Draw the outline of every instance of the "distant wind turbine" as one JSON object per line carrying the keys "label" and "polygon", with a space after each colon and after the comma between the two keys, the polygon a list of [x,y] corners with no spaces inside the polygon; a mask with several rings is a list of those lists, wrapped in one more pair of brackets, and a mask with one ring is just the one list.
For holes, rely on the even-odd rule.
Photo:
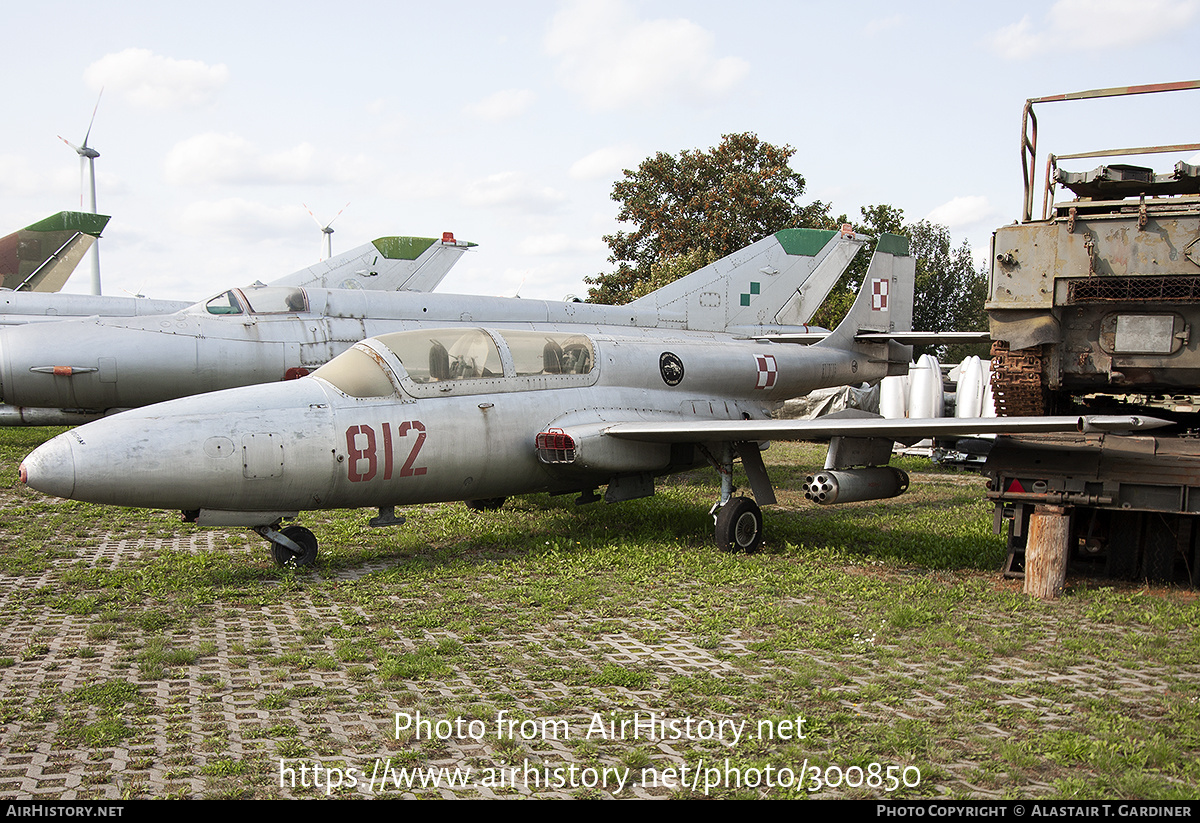
{"label": "distant wind turbine", "polygon": [[[82,145],[76,146],[59,134],[59,139],[76,151],[80,158],[81,168],[81,185],[80,208],[83,209],[83,200],[84,180],[86,175],[88,187],[90,191],[90,210],[93,215],[97,213],[95,174],[94,169],[94,159],[100,156],[98,151],[88,146],[88,141],[103,91],[103,87],[99,95]],[[99,264],[99,239],[92,244],[89,254],[91,261],[91,289],[93,295],[101,295],[101,286]]]}
{"label": "distant wind turbine", "polygon": [[323,241],[323,255],[322,260],[328,259],[332,256],[331,245],[331,238],[334,231],[331,227],[333,222],[341,215],[349,204],[349,202],[327,223],[322,225],[319,220],[307,206],[306,204],[302,204],[307,211],[321,230],[324,236]]}

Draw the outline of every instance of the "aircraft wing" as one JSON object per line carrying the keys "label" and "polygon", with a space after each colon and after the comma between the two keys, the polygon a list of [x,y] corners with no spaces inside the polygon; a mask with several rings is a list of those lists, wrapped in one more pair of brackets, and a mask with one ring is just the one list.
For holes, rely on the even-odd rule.
{"label": "aircraft wing", "polygon": [[[912,331],[910,332],[863,332],[856,335],[853,340],[863,342],[885,342],[890,340],[905,345],[938,344],[956,344],[987,343],[992,339],[988,331],[972,332],[932,332]],[[828,336],[829,331],[816,331],[814,332],[778,333],[754,338],[775,342],[816,343]]]}
{"label": "aircraft wing", "polygon": [[691,420],[675,422],[618,423],[604,428],[601,432],[607,436],[637,441],[677,443],[766,441],[771,440],[827,440],[834,437],[883,438],[905,441],[936,437],[965,437],[974,435],[1061,432],[1120,432],[1149,429],[1170,425],[1170,421],[1146,416],[1087,416],[891,419],[859,412],[856,416],[840,413],[811,420]]}

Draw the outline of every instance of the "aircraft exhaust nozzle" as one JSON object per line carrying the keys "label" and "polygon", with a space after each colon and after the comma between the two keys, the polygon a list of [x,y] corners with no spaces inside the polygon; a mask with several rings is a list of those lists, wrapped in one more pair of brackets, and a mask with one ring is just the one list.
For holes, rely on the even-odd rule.
{"label": "aircraft exhaust nozzle", "polygon": [[856,469],[836,470],[824,470],[807,476],[803,486],[805,497],[813,502],[823,505],[889,498],[897,496],[907,490],[910,480],[906,472],[889,466]]}

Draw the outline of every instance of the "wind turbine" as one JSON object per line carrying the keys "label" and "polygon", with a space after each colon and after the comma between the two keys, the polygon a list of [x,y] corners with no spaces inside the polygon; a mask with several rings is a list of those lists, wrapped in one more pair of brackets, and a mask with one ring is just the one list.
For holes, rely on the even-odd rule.
{"label": "wind turbine", "polygon": [[307,211],[321,230],[324,235],[323,242],[323,255],[322,260],[328,259],[332,256],[331,245],[331,238],[334,231],[331,227],[332,223],[337,219],[349,204],[349,202],[327,223],[322,225],[310,209],[304,204],[302,204]]}
{"label": "wind turbine", "polygon": [[[97,213],[95,176],[94,169],[94,159],[100,156],[98,151],[88,146],[88,141],[103,91],[103,87],[99,95],[84,139],[81,146],[76,146],[59,134],[59,139],[76,151],[80,158],[81,168],[81,186],[80,207],[83,208],[83,198],[84,178],[86,173],[90,195],[90,210],[93,215]],[[89,254],[91,262],[91,280],[92,294],[101,295],[101,287],[99,265],[99,239],[92,244]]]}

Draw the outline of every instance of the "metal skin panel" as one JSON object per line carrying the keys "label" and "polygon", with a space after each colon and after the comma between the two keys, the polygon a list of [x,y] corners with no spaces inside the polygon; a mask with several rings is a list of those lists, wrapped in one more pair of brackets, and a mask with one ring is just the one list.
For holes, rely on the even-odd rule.
{"label": "metal skin panel", "polygon": [[[473,243],[443,243],[421,238],[389,237],[382,238],[272,282],[271,286],[294,286],[346,290],[358,297],[362,306],[369,300],[368,292],[391,290],[421,291],[434,289],[453,265]],[[33,292],[0,292],[0,326],[90,317],[119,318],[145,317],[180,312],[194,305],[189,301],[163,300],[144,298]],[[389,258],[376,248],[377,243],[388,249],[388,241],[411,241],[424,240],[428,245],[425,252],[415,259],[401,257]]]}
{"label": "metal skin panel", "polygon": [[811,317],[824,301],[858,250],[857,245],[850,243],[839,243],[834,246],[833,250],[820,259],[812,274],[788,300],[777,314],[765,321],[783,325],[802,325]]}
{"label": "metal skin panel", "polygon": [[[385,508],[398,505],[492,498],[535,492],[584,492],[608,485],[607,500],[619,500],[653,493],[652,476],[691,468],[703,457],[723,465],[722,504],[730,499],[733,454],[758,455],[744,444],[775,438],[820,439],[833,435],[899,437],[933,427],[986,431],[995,426],[1075,428],[1079,419],[888,421],[838,420],[836,432],[809,421],[772,421],[768,414],[785,399],[825,387],[880,379],[890,368],[887,343],[854,341],[859,327],[885,327],[913,293],[912,268],[904,268],[890,290],[868,278],[846,320],[821,343],[809,347],[736,338],[727,334],[646,329],[610,330],[588,335],[594,357],[588,373],[563,376],[582,383],[552,388],[548,374],[518,373],[500,328],[483,330],[501,350],[499,370],[445,371],[431,358],[421,386],[448,385],[452,392],[422,397],[413,389],[420,364],[409,375],[395,352],[419,361],[427,354],[456,350],[440,341],[463,336],[434,326],[406,339],[365,340],[317,375],[282,383],[250,386],[179,399],[126,412],[79,427],[44,443],[21,463],[20,480],[50,495],[106,504],[182,510],[199,522],[251,525],[290,552],[303,548],[274,530],[281,512],[376,506],[384,523],[397,521]],[[761,503],[773,498],[760,460],[750,468]],[[542,333],[566,337],[582,335],[581,327],[546,323]],[[558,463],[550,466],[538,457],[538,434],[550,435],[549,447]],[[419,338],[432,340],[426,349],[406,345]],[[337,386],[372,396],[351,397]]]}
{"label": "metal skin panel", "polygon": [[995,232],[993,242],[994,260],[987,309],[1051,308],[1055,302],[1055,279],[1067,277],[1200,274],[1200,266],[1183,252],[1200,234],[1200,218],[1151,218],[1142,229],[1136,214],[1081,218],[1070,229],[1062,219],[1002,227]]}
{"label": "metal skin panel", "polygon": [[[763,439],[781,434],[794,439],[821,438],[820,432],[797,428],[808,421],[741,420],[741,413],[753,414],[745,386],[748,375],[757,375],[757,352],[778,349],[778,383],[754,406],[763,415],[782,398],[843,380],[844,374],[809,364],[828,355],[797,346],[726,340],[721,357],[710,342],[672,341],[672,350],[696,376],[671,386],[632,364],[657,361],[663,342],[612,337],[597,339],[599,380],[596,386],[438,397],[400,402],[398,397],[350,398],[317,376],[281,384],[239,388],[177,400],[127,412],[76,428],[47,442],[25,460],[20,473],[31,486],[58,496],[99,503],[165,509],[261,512],[399,505],[594,488],[631,468],[606,462],[559,471],[538,461],[533,443],[538,432],[558,429],[590,438],[609,436],[594,422],[609,419],[623,437],[660,443],[679,441],[719,447],[722,442]],[[669,411],[703,392],[728,401],[709,406],[738,416],[724,421],[700,421]],[[280,445],[281,457],[260,457],[251,472],[238,445],[251,441]],[[984,421],[916,421],[932,425],[985,425]],[[673,467],[642,462],[636,468],[660,473]],[[871,431],[867,422],[850,421],[851,431]],[[885,421],[894,433],[906,421]],[[1005,425],[993,417],[986,425]]]}
{"label": "metal skin panel", "polygon": [[[302,380],[276,386],[278,404],[263,405],[260,397],[237,390],[186,399],[107,418],[96,428],[80,427],[53,439],[37,458],[31,457],[30,471],[56,475],[51,494],[103,503],[187,510],[206,508],[248,510],[261,496],[294,501],[282,509],[313,508],[324,504],[322,491],[329,488],[335,463],[330,460],[330,444],[334,442],[333,418],[325,391],[317,380]],[[247,436],[273,433],[281,438],[285,469],[277,476],[255,479],[245,477],[241,445]],[[220,451],[210,447],[214,436],[233,442],[237,447]]]}
{"label": "metal skin panel", "polygon": [[111,317],[139,317],[178,312],[190,306],[190,301],[159,300],[145,298],[28,292],[0,292],[0,326],[16,325],[39,322],[59,322],[69,318],[83,318],[96,316]]}
{"label": "metal skin panel", "polygon": [[[462,254],[475,244],[450,240],[438,241],[428,238],[402,237],[383,237],[274,281],[269,285],[333,289],[363,289],[373,291],[420,290],[435,288]],[[416,257],[412,256],[415,251],[424,248]]]}
{"label": "metal skin panel", "polygon": [[[683,295],[657,308],[655,294],[622,307],[538,300],[412,292],[306,289],[309,311],[280,314],[211,314],[203,302],[173,315],[142,318],[102,318],[0,329],[0,400],[11,406],[69,408],[97,410],[128,408],[218,389],[281,380],[291,369],[313,370],[363,338],[430,325],[505,324],[534,329],[537,325],[576,326],[583,331],[605,328],[648,328],[661,337],[662,329],[690,323],[689,314],[680,322],[676,305],[719,289],[723,299],[717,320],[703,312],[698,322],[703,330],[715,325],[723,332],[728,301],[746,297],[750,305],[732,316],[740,325],[760,316],[774,318],[824,259],[834,258],[839,264],[821,275],[835,281],[862,243],[854,234],[833,236],[817,256],[787,254],[774,235],[662,289]],[[96,374],[73,371],[69,377],[30,368],[94,366],[99,351],[116,359],[119,377],[115,383],[101,385]],[[890,278],[892,256],[883,252],[872,261],[872,277]],[[750,295],[751,283],[761,282],[758,294]],[[762,268],[773,270],[769,284]],[[171,338],[191,336],[191,344]],[[910,266],[912,258],[897,258]]]}
{"label": "metal skin panel", "polygon": [[[744,341],[690,340],[683,334],[669,342],[612,336],[596,338],[599,383],[592,387],[465,394],[397,402],[398,397],[350,398],[316,376],[276,385],[246,387],[181,399],[122,413],[84,426],[53,439],[25,461],[28,477],[38,478],[53,465],[71,465],[69,486],[55,485],[50,493],[101,503],[187,510],[273,511],[410,504],[583,488],[606,484],[616,474],[636,470],[662,471],[669,461],[670,448],[651,449],[656,456],[627,466],[601,455],[592,466],[586,465],[588,450],[601,454],[602,447],[584,447],[584,465],[559,473],[538,461],[533,443],[538,432],[561,428],[600,438],[598,422],[659,421],[680,424],[697,419],[675,413],[684,398],[706,395],[729,400],[709,407],[733,415],[765,416],[782,398],[847,380],[852,352],[814,353],[811,348]],[[659,377],[659,357],[667,345],[686,365],[684,380],[670,387]],[[756,354],[770,350],[778,360],[778,380],[771,389],[754,389],[759,372]],[[243,443],[279,442],[283,451],[278,470],[271,456],[259,456],[251,466],[243,458]],[[629,453],[625,445],[613,443],[613,454]],[[834,358],[844,361],[839,368],[827,368]],[[863,375],[880,377],[880,365]]]}
{"label": "metal skin panel", "polygon": [[[801,284],[807,282],[827,257],[845,258],[839,269],[836,264],[819,279],[823,284],[817,291],[827,293],[833,284],[827,277],[835,271],[838,277],[858,249],[869,239],[865,236],[803,229],[789,229],[762,239],[689,275],[689,281],[680,280],[627,304],[626,308],[635,311],[651,311],[662,327],[723,331],[730,326],[759,327],[779,323],[777,316],[792,298]],[[820,304],[813,296],[800,314],[798,310],[788,311],[790,324],[803,323]],[[794,268],[805,272],[802,277],[788,276]]]}
{"label": "metal skin panel", "polygon": [[52,246],[44,247],[44,252],[53,255],[38,265],[36,270],[14,282],[6,279],[3,287],[28,292],[55,293],[62,288],[79,263],[96,242],[96,238],[88,234],[76,233],[57,247]]}
{"label": "metal skin panel", "polygon": [[1060,269],[1058,255],[1060,227],[1054,224],[1039,223],[1008,226],[997,230],[993,237],[993,263],[987,309],[1015,309],[1030,308],[1049,309],[1053,305],[1054,279]]}
{"label": "metal skin panel", "polygon": [[110,219],[108,216],[78,212],[60,212],[0,239],[0,288],[53,293],[60,289]]}

